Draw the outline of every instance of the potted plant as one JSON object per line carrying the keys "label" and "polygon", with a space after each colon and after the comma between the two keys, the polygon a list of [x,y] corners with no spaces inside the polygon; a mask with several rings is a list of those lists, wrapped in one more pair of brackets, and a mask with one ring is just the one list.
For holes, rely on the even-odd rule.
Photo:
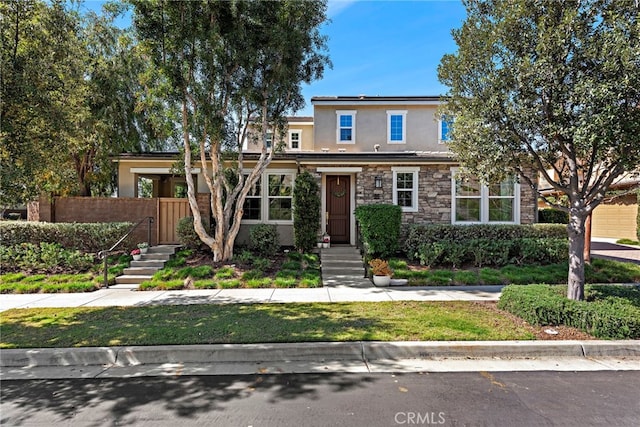
{"label": "potted plant", "polygon": [[329,234],[325,232],[323,235],[322,242],[322,247],[325,248],[329,248],[330,246],[330,238]]}
{"label": "potted plant", "polygon": [[374,285],[380,287],[385,286],[389,286],[391,281],[392,271],[387,261],[380,259],[376,258],[369,262],[369,266],[371,267],[372,277]]}
{"label": "potted plant", "polygon": [[141,259],[141,250],[139,249],[133,249],[130,253],[134,260],[136,260],[136,261]]}
{"label": "potted plant", "polygon": [[140,253],[143,254],[147,253],[148,248],[149,246],[148,242],[144,242],[140,243],[136,246],[140,249]]}

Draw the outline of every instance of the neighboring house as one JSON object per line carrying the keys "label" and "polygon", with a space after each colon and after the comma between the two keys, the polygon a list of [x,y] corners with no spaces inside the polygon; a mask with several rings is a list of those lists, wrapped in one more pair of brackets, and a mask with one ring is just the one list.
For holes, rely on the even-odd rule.
{"label": "neighboring house", "polygon": [[[250,225],[261,223],[277,224],[283,245],[293,245],[292,195],[295,177],[299,171],[307,170],[317,177],[321,190],[321,233],[328,232],[333,243],[356,244],[356,223],[353,211],[359,205],[375,203],[392,203],[402,206],[404,223],[472,224],[477,223],[534,223],[537,211],[536,198],[532,190],[512,180],[486,187],[473,180],[461,181],[455,176],[459,166],[447,146],[449,121],[440,119],[437,111],[441,101],[439,97],[419,96],[388,97],[384,96],[313,97],[314,117],[290,117],[287,134],[283,136],[284,152],[277,153],[259,183],[250,194],[245,204],[243,224],[237,241],[246,242]],[[173,177],[170,169],[176,157],[168,153],[126,154],[119,157],[119,197],[139,197],[143,195],[179,202],[176,198],[184,194],[184,179]],[[208,190],[196,162],[197,189],[200,204],[205,204]],[[257,157],[260,147],[248,141],[245,145],[245,163],[249,168]],[[183,201],[184,208],[166,208],[167,213],[175,210],[174,218],[189,212]]]}
{"label": "neighboring house", "polygon": [[[637,218],[640,207],[637,192],[640,187],[640,177],[636,174],[626,173],[614,182],[610,189],[611,196],[607,196],[593,211],[591,225],[591,237],[637,240]],[[551,196],[555,193],[550,184],[541,176],[538,181],[542,194]],[[538,203],[540,209],[548,207],[541,198]],[[556,179],[557,175],[552,169],[546,172]]]}

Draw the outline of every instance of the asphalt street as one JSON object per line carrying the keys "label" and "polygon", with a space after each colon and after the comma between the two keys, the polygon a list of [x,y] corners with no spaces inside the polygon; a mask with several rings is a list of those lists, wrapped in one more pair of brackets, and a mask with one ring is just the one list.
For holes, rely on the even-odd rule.
{"label": "asphalt street", "polygon": [[0,422],[4,426],[72,425],[77,426],[176,426],[399,426],[422,425],[465,426],[640,426],[640,371],[620,372],[544,372],[494,372],[382,374],[355,374],[351,373],[211,376],[142,377],[133,378],[3,381]]}

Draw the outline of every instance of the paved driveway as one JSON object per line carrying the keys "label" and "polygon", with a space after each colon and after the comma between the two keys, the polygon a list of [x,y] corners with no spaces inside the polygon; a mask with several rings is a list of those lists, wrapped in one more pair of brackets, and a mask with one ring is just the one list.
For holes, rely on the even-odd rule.
{"label": "paved driveway", "polygon": [[591,255],[594,257],[608,259],[625,262],[632,262],[640,265],[640,247],[635,247],[606,242],[592,241],[591,246]]}

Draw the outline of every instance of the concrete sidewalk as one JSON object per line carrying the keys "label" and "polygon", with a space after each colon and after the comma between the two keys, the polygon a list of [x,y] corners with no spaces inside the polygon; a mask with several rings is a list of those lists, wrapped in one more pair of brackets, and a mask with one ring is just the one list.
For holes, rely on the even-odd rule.
{"label": "concrete sidewalk", "polygon": [[139,291],[124,289],[103,289],[93,292],[82,293],[34,294],[8,294],[0,295],[0,311],[16,308],[50,307],[117,306],[174,305],[232,303],[280,303],[303,302],[416,301],[498,301],[503,286],[396,287],[382,288],[356,288],[344,286],[317,288],[293,288],[289,289],[279,288],[162,291]]}

